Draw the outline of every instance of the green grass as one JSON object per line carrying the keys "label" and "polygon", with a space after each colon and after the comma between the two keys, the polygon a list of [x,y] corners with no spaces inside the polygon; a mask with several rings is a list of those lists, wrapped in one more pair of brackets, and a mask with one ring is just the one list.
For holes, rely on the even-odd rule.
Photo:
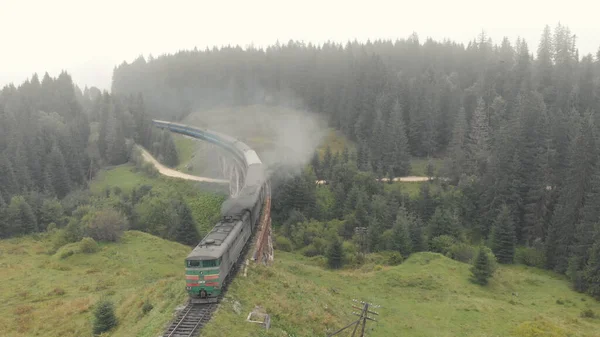
{"label": "green grass", "polygon": [[351,142],[348,138],[343,135],[341,131],[330,128],[326,136],[323,140],[318,149],[321,158],[323,157],[327,146],[329,146],[333,154],[337,152],[342,153],[345,147],[349,147],[348,148],[350,152],[355,151],[355,144]]}
{"label": "green grass", "polygon": [[138,185],[149,184],[153,183],[155,180],[143,174],[135,172],[133,164],[126,164],[107,169],[101,170],[94,179],[90,186],[90,190],[95,194],[100,194],[108,186],[112,187],[116,186],[120,187],[123,191],[130,191]]}
{"label": "green grass", "polygon": [[162,176],[150,177],[142,172],[138,172],[134,166],[130,164],[126,164],[109,169],[101,171],[91,184],[90,188],[93,193],[98,195],[102,193],[107,187],[112,188],[118,186],[125,192],[129,192],[135,187],[146,184],[151,185],[154,191],[162,192],[166,197],[170,193],[177,193],[181,194],[191,210],[197,225],[198,230],[201,236],[205,235],[214,225],[220,216],[220,207],[222,203],[226,198],[228,194],[228,189],[227,185],[200,182],[196,182]]}
{"label": "green grass", "polygon": [[399,190],[403,193],[408,194],[411,198],[415,198],[419,196],[421,187],[424,184],[428,184],[428,182],[395,182],[391,184],[387,183],[384,184],[384,188],[386,191],[393,190]]}
{"label": "green grass", "polygon": [[197,150],[199,141],[195,141],[195,140],[185,136],[173,133],[174,140],[179,156],[179,165],[175,168],[178,170],[184,172],[187,166],[193,158],[194,154]]}
{"label": "green grass", "polygon": [[[455,261],[434,253],[416,253],[402,264],[394,267],[373,266],[359,270],[329,271],[317,265],[313,260],[289,253],[276,251],[273,267],[253,266],[248,270],[248,277],[239,276],[233,281],[227,294],[227,299],[213,319],[203,331],[203,336],[210,337],[223,336],[223,330],[226,326],[228,336],[323,336],[352,322],[356,317],[351,315],[353,298],[380,304],[378,323],[368,323],[369,336],[385,337],[390,336],[424,337],[437,336],[521,336],[525,337],[574,336],[596,336],[600,325],[600,319],[580,318],[581,311],[589,308],[600,315],[600,304],[591,298],[570,290],[568,282],[553,273],[523,266],[501,266],[488,286],[482,287],[469,282],[469,265]],[[256,305],[262,306],[272,317],[271,329],[267,331],[244,320]],[[241,304],[241,314],[236,314],[232,307],[235,300]]]}
{"label": "green grass", "polygon": [[[411,158],[411,175],[418,176],[426,176],[428,160],[427,158]],[[435,158],[431,158],[434,166],[435,173],[439,173],[440,170],[443,166],[443,159]]]}
{"label": "green grass", "polygon": [[[58,254],[49,255],[50,238],[46,235],[31,236],[0,241],[0,286],[0,329],[2,337],[41,336],[91,336],[94,304],[103,296],[115,302],[116,315],[120,323],[110,336],[127,336],[154,337],[161,333],[172,316],[174,308],[184,302],[186,297],[183,278],[183,261],[191,248],[137,231],[126,232],[119,243],[101,244],[98,252],[90,254],[80,253],[61,259]],[[143,316],[141,306],[146,299],[155,307]]]}

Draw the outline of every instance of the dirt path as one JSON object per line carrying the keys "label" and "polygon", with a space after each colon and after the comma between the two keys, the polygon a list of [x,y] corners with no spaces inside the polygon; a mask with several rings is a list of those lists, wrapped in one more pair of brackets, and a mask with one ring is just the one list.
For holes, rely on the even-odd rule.
{"label": "dirt path", "polygon": [[[428,177],[422,176],[406,176],[404,177],[399,177],[393,178],[394,183],[395,182],[422,182],[427,181],[430,179]],[[316,182],[316,183],[320,185],[325,184],[328,182],[324,180],[320,180]],[[388,182],[390,178],[382,178],[381,181]]]}
{"label": "dirt path", "polygon": [[229,184],[229,180],[218,179],[203,177],[196,176],[183,173],[170,168],[166,167],[160,163],[145,149],[139,146],[138,147],[142,153],[144,160],[152,163],[158,170],[162,175],[189,180],[205,182],[211,182],[216,183]]}
{"label": "dirt path", "polygon": [[[147,161],[151,162],[159,171],[162,174],[166,176],[179,178],[189,180],[227,184],[230,182],[226,180],[202,177],[186,174],[176,170],[166,167],[160,163],[145,149],[139,146],[138,147],[142,152],[143,158]],[[393,178],[393,182],[421,182],[428,181],[429,177],[419,176],[408,176],[404,177],[399,177]],[[324,181],[317,181],[317,184],[322,184],[327,183]],[[380,179],[387,182],[390,179],[386,178]]]}

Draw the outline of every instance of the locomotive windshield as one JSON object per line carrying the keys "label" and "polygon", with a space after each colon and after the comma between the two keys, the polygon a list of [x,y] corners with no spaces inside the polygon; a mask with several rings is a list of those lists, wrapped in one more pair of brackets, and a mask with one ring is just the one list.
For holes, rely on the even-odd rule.
{"label": "locomotive windshield", "polygon": [[187,262],[187,266],[190,267],[200,267],[200,265],[201,261],[195,260],[188,260]]}
{"label": "locomotive windshield", "polygon": [[202,268],[215,267],[220,265],[220,259],[217,259],[213,260],[187,260],[187,267],[200,267]]}

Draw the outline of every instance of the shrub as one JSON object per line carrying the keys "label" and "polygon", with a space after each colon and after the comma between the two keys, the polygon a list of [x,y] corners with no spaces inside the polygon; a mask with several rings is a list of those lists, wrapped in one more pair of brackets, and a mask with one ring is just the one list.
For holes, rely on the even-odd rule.
{"label": "shrub", "polygon": [[447,255],[450,251],[451,247],[455,244],[455,240],[452,236],[446,235],[442,235],[436,237],[431,240],[430,246],[430,250],[434,252],[440,253],[444,255]]}
{"label": "shrub", "polygon": [[93,334],[99,334],[108,331],[117,325],[118,323],[117,319],[114,312],[114,307],[113,303],[107,300],[101,300],[98,304],[94,312],[94,317],[95,317],[93,325]]}
{"label": "shrub", "polygon": [[144,315],[146,314],[153,309],[153,305],[148,301],[145,301],[142,307],[142,312]]}
{"label": "shrub", "polygon": [[275,239],[275,248],[279,250],[287,252],[291,252],[292,250],[292,245],[291,241],[287,238],[283,236],[277,236]]}
{"label": "shrub", "polygon": [[472,246],[465,243],[458,243],[453,245],[452,245],[449,251],[448,256],[453,259],[462,262],[466,263],[470,263],[473,259],[476,253],[476,249]]}
{"label": "shrub", "polygon": [[580,312],[580,316],[583,318],[595,318],[596,316],[594,311],[588,308],[589,309],[583,310],[582,310],[581,314]]}
{"label": "shrub", "polygon": [[53,232],[57,230],[57,226],[56,223],[52,222],[48,224],[47,229],[46,227],[47,232]]}
{"label": "shrub", "polygon": [[303,249],[303,255],[307,257],[312,257],[320,255],[320,253],[316,247],[312,244],[310,244]]}
{"label": "shrub", "polygon": [[392,252],[389,257],[388,260],[388,264],[392,266],[398,265],[402,263],[404,259],[403,260],[403,256],[398,252]]}
{"label": "shrub", "polygon": [[543,250],[531,247],[517,247],[515,254],[515,261],[518,263],[534,267],[543,268],[544,266],[545,259]]}
{"label": "shrub", "polygon": [[337,238],[332,242],[331,242],[330,246],[327,252],[327,258],[328,266],[333,269],[337,269],[342,267],[343,263],[343,249],[342,242]]}
{"label": "shrub", "polygon": [[64,259],[75,254],[79,253],[80,251],[79,245],[75,243],[71,243],[61,247],[56,253],[56,256],[61,259]]}
{"label": "shrub", "polygon": [[97,251],[99,247],[98,246],[97,242],[93,239],[89,237],[86,237],[81,240],[80,244],[80,248],[83,253],[93,253]]}
{"label": "shrub", "polygon": [[89,216],[91,217],[85,219],[87,223],[85,229],[85,233],[90,237],[98,241],[117,241],[122,236],[123,231],[127,229],[127,221],[121,213],[111,208],[108,208],[97,211]]}

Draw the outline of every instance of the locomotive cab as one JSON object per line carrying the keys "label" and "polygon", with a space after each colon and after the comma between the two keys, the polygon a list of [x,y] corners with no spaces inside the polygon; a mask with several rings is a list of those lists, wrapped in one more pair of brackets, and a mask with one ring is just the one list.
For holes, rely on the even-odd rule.
{"label": "locomotive cab", "polygon": [[186,289],[193,302],[205,303],[208,302],[216,302],[216,298],[219,296],[221,288],[220,273],[221,258],[216,259],[207,257],[206,259],[195,257],[186,259]]}

